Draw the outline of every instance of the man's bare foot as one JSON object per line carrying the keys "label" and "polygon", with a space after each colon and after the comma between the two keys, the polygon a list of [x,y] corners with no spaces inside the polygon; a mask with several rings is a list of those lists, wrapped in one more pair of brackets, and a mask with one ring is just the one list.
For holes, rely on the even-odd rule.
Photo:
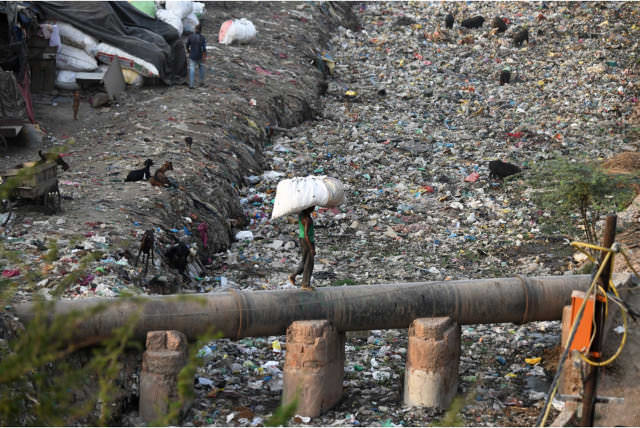
{"label": "man's bare foot", "polygon": [[296,285],[295,280],[295,275],[293,274],[288,277],[290,283],[294,286]]}
{"label": "man's bare foot", "polygon": [[303,290],[309,291],[313,291],[314,289],[315,288],[309,285],[302,285],[301,288]]}

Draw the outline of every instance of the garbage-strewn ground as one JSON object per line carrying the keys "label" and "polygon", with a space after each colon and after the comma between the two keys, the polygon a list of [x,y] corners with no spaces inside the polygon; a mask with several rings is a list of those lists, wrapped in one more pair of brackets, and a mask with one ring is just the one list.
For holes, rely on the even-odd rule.
{"label": "garbage-strewn ground", "polygon": [[[72,121],[69,95],[38,98],[35,109],[48,133],[46,148],[75,137],[76,143],[68,149],[72,170],[62,175],[64,213],[48,217],[31,209],[20,209],[6,232],[5,246],[23,250],[42,278],[21,290],[20,299],[49,288],[91,248],[104,249],[105,256],[65,297],[116,295],[124,290],[155,292],[180,280],[180,275],[163,261],[148,272],[144,289],[135,284],[136,269],[131,267],[142,232],[153,226],[162,248],[180,241],[198,244],[198,257],[191,264],[181,290],[211,292],[227,289],[276,289],[290,287],[286,279],[299,260],[294,218],[268,221],[278,178],[311,174],[336,176],[346,184],[347,202],[337,209],[318,209],[316,219],[317,255],[312,284],[316,287],[406,281],[571,274],[577,267],[563,235],[541,230],[539,218],[547,215],[511,186],[488,178],[488,160],[501,159],[526,167],[537,161],[561,156],[596,159],[639,149],[631,114],[637,102],[637,3],[350,3],[363,28],[358,32],[337,25],[340,11],[322,3],[209,4],[204,32],[210,43],[207,86],[191,91],[185,87],[133,89],[111,106],[93,111],[83,103],[78,123]],[[456,422],[466,425],[534,425],[553,374],[560,322],[537,322],[524,325],[464,325],[459,393],[466,398]],[[207,361],[195,379],[198,398],[183,425],[260,425],[279,403],[286,342],[282,336],[218,341],[201,350]],[[428,426],[442,415],[402,406],[402,384],[407,337],[403,329],[350,334],[346,350],[344,401],[325,415],[311,420],[294,418],[296,425]],[[166,160],[173,161],[175,188],[151,188],[148,183],[122,183],[126,173],[150,156],[157,167]],[[251,19],[259,33],[253,44],[222,47],[214,43],[220,22],[240,15]],[[318,96],[322,73],[310,62],[326,45],[336,65],[326,96]],[[2,167],[35,158],[34,148],[12,148]],[[41,260],[43,243],[56,238],[62,258],[52,264]],[[514,31],[527,25],[530,39],[518,48],[510,41]],[[461,19],[484,15],[484,25],[477,29],[460,28]],[[508,18],[509,26],[505,34],[490,31],[494,16]],[[501,87],[498,74],[508,65],[512,82]],[[457,19],[453,29],[444,29],[444,16],[451,10]],[[203,247],[198,225],[208,224],[207,249]],[[231,243],[238,231],[251,231],[251,239]],[[189,152],[182,141],[188,134],[195,139]],[[624,228],[639,221],[635,216],[618,223]],[[524,358],[542,357],[542,363],[529,366]],[[123,423],[140,424],[133,413]]]}

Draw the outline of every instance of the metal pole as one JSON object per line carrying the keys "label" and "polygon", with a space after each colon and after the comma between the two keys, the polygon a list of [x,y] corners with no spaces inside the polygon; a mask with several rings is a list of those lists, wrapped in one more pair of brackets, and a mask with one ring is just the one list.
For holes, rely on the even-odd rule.
{"label": "metal pole", "polygon": [[[587,367],[585,379],[583,383],[583,397],[581,421],[581,426],[593,426],[595,411],[595,404],[599,367],[590,365]],[[593,342],[589,350],[591,358],[596,361],[600,360],[600,355],[603,343],[605,315],[605,304],[596,297],[595,304],[594,315],[596,330]],[[612,246],[615,240],[617,215],[609,215],[606,219],[605,227],[602,240],[602,247],[609,248]],[[603,287],[605,291],[609,291],[609,284],[611,277],[611,257],[605,266],[599,279],[599,285]],[[608,252],[602,251],[600,260],[603,260]]]}
{"label": "metal pole", "polygon": [[[197,295],[157,296],[146,298],[143,303],[122,299],[99,298],[57,301],[48,316],[87,309],[106,303],[106,309],[91,316],[78,327],[73,340],[77,343],[89,344],[106,337],[116,328],[125,324],[131,315],[142,311],[135,328],[135,337],[143,339],[150,330],[179,330],[193,340],[210,328],[228,338],[281,335],[292,322],[298,320],[329,319],[339,331],[400,328],[407,328],[415,318],[449,316],[461,324],[498,323],[508,322],[521,323],[532,321],[560,319],[563,306],[569,303],[572,290],[586,290],[590,284],[590,275],[530,277],[386,284],[318,288],[314,291],[292,290],[260,291],[234,291]],[[32,303],[16,305],[17,316],[26,323],[34,317],[35,308]]]}

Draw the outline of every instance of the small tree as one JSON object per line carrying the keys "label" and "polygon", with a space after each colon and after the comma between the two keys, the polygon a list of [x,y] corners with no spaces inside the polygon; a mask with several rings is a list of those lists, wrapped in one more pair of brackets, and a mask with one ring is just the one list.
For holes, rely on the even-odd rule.
{"label": "small tree", "polygon": [[629,174],[608,174],[595,162],[579,162],[566,159],[556,159],[534,165],[521,183],[529,188],[525,192],[540,209],[551,215],[543,216],[541,222],[571,236],[576,236],[581,233],[577,230],[582,229],[587,242],[597,244],[598,240],[596,225],[604,213],[622,210],[632,201],[635,195],[633,184],[638,182],[637,176]]}

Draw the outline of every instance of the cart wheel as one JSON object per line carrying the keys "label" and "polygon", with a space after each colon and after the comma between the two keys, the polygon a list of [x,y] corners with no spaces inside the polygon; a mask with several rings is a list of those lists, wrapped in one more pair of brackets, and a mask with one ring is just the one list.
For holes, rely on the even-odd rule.
{"label": "cart wheel", "polygon": [[56,189],[52,189],[46,193],[45,192],[44,198],[44,202],[45,210],[49,215],[58,213],[61,209],[61,199],[59,191]]}

